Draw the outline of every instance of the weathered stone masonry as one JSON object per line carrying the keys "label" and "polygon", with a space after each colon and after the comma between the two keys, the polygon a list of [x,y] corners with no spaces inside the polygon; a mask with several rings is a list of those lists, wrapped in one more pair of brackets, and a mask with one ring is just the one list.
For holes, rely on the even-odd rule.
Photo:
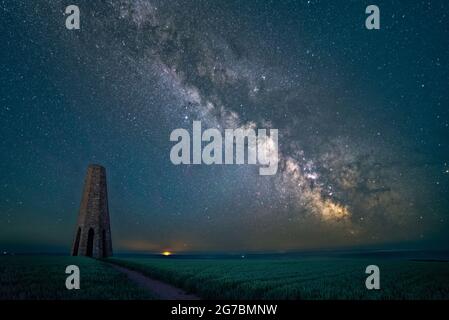
{"label": "weathered stone masonry", "polygon": [[74,256],[88,256],[96,258],[102,258],[112,256],[112,246],[107,191],[106,176],[106,172],[105,168],[99,165],[89,165],[87,170],[79,213],[71,254]]}

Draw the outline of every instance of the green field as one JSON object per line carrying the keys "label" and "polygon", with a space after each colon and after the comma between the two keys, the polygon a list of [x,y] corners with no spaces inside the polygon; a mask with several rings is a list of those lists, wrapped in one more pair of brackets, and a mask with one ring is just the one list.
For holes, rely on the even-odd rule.
{"label": "green field", "polygon": [[[81,257],[47,256],[6,256],[0,258],[0,300],[33,299],[99,299],[103,300],[118,299],[152,299],[151,295],[128,281],[127,277],[102,261]],[[65,274],[65,267],[72,264],[76,265],[80,268],[81,290],[67,290],[65,286],[65,280],[68,275]]]}
{"label": "green field", "polygon": [[[228,260],[220,259],[194,259],[190,260],[182,259],[144,258],[122,259],[115,258],[110,260],[122,265],[142,272],[154,278],[160,279],[194,293],[205,299],[449,299],[449,263],[445,262],[406,261],[388,260],[340,259],[283,259],[279,260],[239,259]],[[381,290],[368,291],[365,286],[365,267],[373,263],[380,267]]]}
{"label": "green field", "polygon": [[[449,299],[449,262],[409,261],[405,260],[336,258],[332,259],[319,258],[261,259],[177,259],[162,257],[160,258],[109,258],[108,261],[139,271],[153,278],[165,281],[205,299]],[[0,300],[9,299],[150,299],[155,297],[128,280],[127,276],[114,269],[104,261],[78,257],[50,256],[0,256]],[[365,267],[371,264],[379,265],[381,272],[381,291],[368,291],[365,287]],[[81,290],[66,290],[65,285],[65,267],[71,264],[79,266],[81,273]]]}

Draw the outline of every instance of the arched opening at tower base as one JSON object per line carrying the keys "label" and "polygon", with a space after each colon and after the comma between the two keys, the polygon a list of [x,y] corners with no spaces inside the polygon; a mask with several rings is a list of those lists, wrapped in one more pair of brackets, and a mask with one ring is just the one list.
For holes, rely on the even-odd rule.
{"label": "arched opening at tower base", "polygon": [[91,257],[93,256],[93,252],[94,236],[94,230],[91,228],[90,228],[88,233],[87,248],[86,252],[86,256]]}
{"label": "arched opening at tower base", "polygon": [[104,229],[103,228],[102,235],[102,257],[105,258],[107,257],[107,249],[106,245],[107,247],[106,238],[106,233]]}
{"label": "arched opening at tower base", "polygon": [[77,232],[74,246],[72,255],[75,256],[79,255],[78,254],[79,245],[81,233],[81,227],[79,227]]}

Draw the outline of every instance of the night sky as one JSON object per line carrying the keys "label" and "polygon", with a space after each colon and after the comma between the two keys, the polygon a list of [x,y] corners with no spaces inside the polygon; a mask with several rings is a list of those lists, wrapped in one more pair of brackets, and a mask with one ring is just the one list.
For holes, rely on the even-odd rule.
{"label": "night sky", "polygon": [[[159,252],[224,251],[232,252],[281,251],[342,247],[447,248],[449,241],[449,4],[445,1],[164,1],[1,1],[0,130],[0,251],[69,251],[74,232],[87,164],[98,163],[106,167],[113,243],[115,251]],[[193,120],[201,120],[205,128],[273,127],[279,130],[279,170],[275,176],[260,176],[255,165],[173,165],[170,160],[170,132],[177,128],[191,129]],[[66,30],[64,8],[76,3],[81,9],[81,30]],[[365,29],[365,7],[371,3],[380,7],[381,30]]]}

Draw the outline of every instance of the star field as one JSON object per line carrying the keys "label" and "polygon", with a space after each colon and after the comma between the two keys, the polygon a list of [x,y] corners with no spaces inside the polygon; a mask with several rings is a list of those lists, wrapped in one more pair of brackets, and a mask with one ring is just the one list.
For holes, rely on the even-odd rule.
{"label": "star field", "polygon": [[[85,171],[89,163],[101,163],[107,170],[113,241],[119,251],[282,251],[314,248],[376,246],[447,247],[449,168],[449,99],[447,94],[449,33],[448,7],[445,1],[376,1],[381,10],[381,30],[365,30],[365,1],[341,3],[326,1],[135,1],[80,1],[81,30],[66,30],[63,1],[1,2],[2,22],[1,108],[0,221],[0,250],[64,250],[72,239]],[[172,165],[169,158],[171,130],[178,128],[190,129],[196,119],[211,128],[275,128],[279,130],[279,170],[275,176],[260,176],[255,166]]]}

